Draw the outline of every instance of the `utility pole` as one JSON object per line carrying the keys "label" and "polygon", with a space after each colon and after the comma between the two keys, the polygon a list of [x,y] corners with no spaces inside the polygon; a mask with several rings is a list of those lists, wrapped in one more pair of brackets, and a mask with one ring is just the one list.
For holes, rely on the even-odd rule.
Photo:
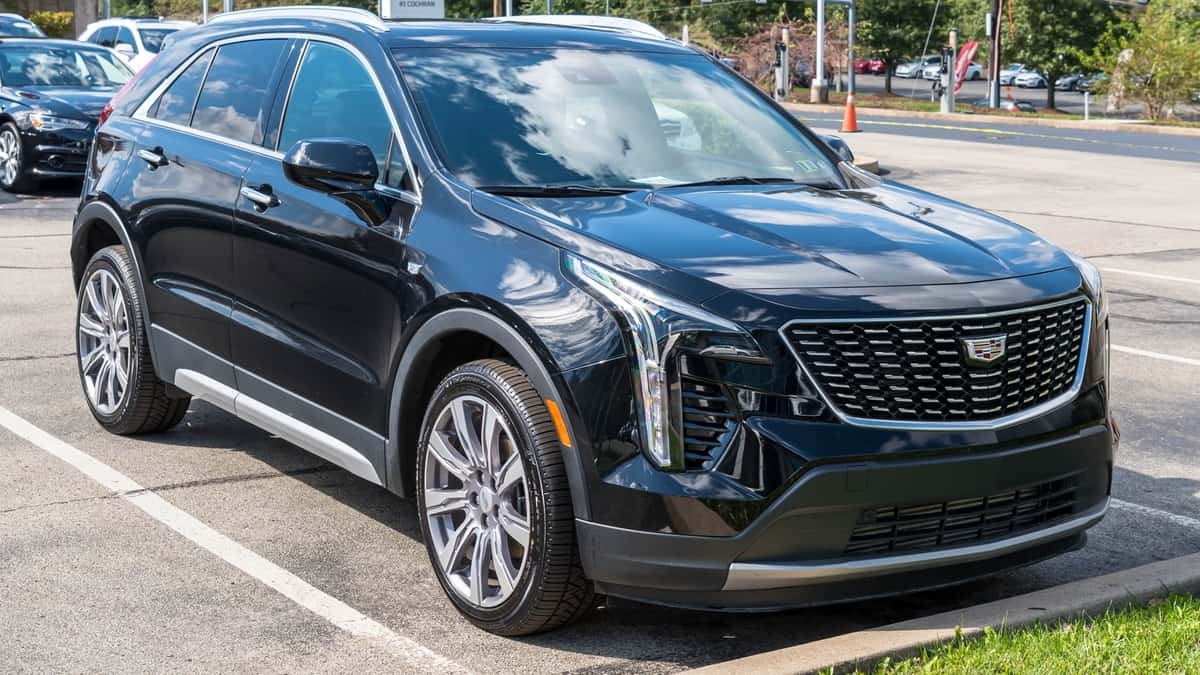
{"label": "utility pole", "polygon": [[817,103],[822,103],[828,100],[824,75],[825,47],[825,10],[826,0],[817,0],[817,15],[816,60],[815,67],[816,71],[813,75],[810,93],[810,102]]}
{"label": "utility pole", "polygon": [[223,7],[222,11],[227,13],[228,12],[232,12],[234,9],[234,4],[233,0],[223,0]]}
{"label": "utility pole", "polygon": [[1002,66],[1001,61],[1001,0],[991,0],[991,12],[988,16],[988,22],[987,31],[992,40],[989,70],[989,107],[993,109],[999,108],[1000,102],[1000,74]]}
{"label": "utility pole", "polygon": [[848,73],[848,96],[851,102],[856,91],[855,46],[857,23],[857,0],[850,0],[848,7],[848,26],[847,49],[847,56],[849,64]]}
{"label": "utility pole", "polygon": [[74,0],[73,27],[75,36],[79,36],[89,24],[94,22],[98,19],[97,12],[97,5],[96,0]]}

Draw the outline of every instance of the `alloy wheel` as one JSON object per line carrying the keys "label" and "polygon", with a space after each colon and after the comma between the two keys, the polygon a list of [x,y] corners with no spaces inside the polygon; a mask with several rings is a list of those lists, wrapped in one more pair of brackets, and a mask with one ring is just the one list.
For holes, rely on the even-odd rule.
{"label": "alloy wheel", "polygon": [[83,286],[78,316],[78,352],[86,393],[93,408],[101,415],[111,415],[118,409],[128,385],[131,360],[131,343],[129,314],[121,284],[109,270],[101,268],[95,270]]}
{"label": "alloy wheel", "polygon": [[528,485],[521,450],[498,407],[474,395],[464,395],[451,399],[437,415],[426,444],[423,481],[424,515],[435,553],[436,561],[453,591],[475,607],[488,608],[502,604],[513,594],[528,557],[530,534]]}
{"label": "alloy wheel", "polygon": [[15,133],[10,129],[5,129],[0,132],[0,178],[5,186],[11,186],[17,181],[20,170],[20,143]]}

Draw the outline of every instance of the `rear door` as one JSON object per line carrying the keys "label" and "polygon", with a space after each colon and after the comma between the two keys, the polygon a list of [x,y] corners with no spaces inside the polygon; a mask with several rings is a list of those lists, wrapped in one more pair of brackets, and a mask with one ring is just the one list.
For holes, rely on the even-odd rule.
{"label": "rear door", "polygon": [[[306,45],[289,91],[281,92],[276,157],[256,157],[245,178],[245,191],[238,205],[234,256],[236,292],[231,341],[240,391],[347,443],[382,472],[392,342],[401,318],[398,284],[404,254],[403,235],[417,208],[406,155],[395,134],[395,124],[370,67],[346,46],[315,40]],[[281,157],[300,139],[343,137],[371,147],[379,166],[380,183],[375,187],[385,217],[374,221],[341,198],[293,183],[284,175]]]}
{"label": "rear door", "polygon": [[127,178],[132,196],[131,216],[136,230],[144,237],[147,296],[153,323],[151,332],[161,377],[173,379],[176,368],[189,368],[233,388],[235,384],[230,366],[229,319],[232,312],[233,258],[232,230],[236,203],[243,175],[261,148],[266,108],[288,39],[240,41],[209,48],[184,66],[156,98],[153,94],[134,115],[145,122]]}

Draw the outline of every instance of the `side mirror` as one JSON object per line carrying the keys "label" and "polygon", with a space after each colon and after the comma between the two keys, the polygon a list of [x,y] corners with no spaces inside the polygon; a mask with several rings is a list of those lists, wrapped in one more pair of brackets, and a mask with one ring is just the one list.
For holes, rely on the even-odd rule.
{"label": "side mirror", "polygon": [[377,161],[373,151],[367,146],[346,138],[317,138],[297,141],[282,160],[284,174],[291,181],[299,185],[328,194],[342,201],[370,226],[378,226],[386,221],[390,210],[388,201],[374,189],[379,176]]}
{"label": "side mirror", "polygon": [[318,138],[301,140],[295,143],[282,160],[284,173],[292,181],[300,185],[323,192],[336,193],[370,190],[378,179],[378,165],[373,151],[368,147],[349,139],[339,138]]}
{"label": "side mirror", "polygon": [[115,46],[114,49],[118,54],[126,58],[130,58],[135,56],[135,51],[133,46],[126,43],[120,43]]}
{"label": "side mirror", "polygon": [[831,135],[821,135],[820,138],[844,161],[854,163],[854,155],[849,146],[844,140],[837,136]]}

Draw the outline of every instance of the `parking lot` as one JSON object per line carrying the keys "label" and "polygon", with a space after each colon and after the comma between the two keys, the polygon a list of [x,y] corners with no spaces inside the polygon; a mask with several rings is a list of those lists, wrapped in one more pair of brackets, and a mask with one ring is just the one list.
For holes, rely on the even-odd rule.
{"label": "parking lot", "polygon": [[[475,629],[456,614],[434,579],[420,537],[414,506],[201,401],[194,402],[183,424],[166,434],[135,438],[109,436],[92,420],[80,391],[74,352],[73,300],[67,246],[78,183],[50,186],[40,195],[0,198],[0,411],[10,413],[0,433],[0,451],[6,459],[0,511],[0,671],[281,671],[672,672],[1200,551],[1200,258],[1200,163],[867,131],[848,139],[857,153],[878,158],[893,178],[997,212],[1092,260],[1104,273],[1112,310],[1112,395],[1122,434],[1110,513],[1080,551],[1009,574],[942,591],[771,615],[716,614],[649,607],[616,600],[568,629],[531,638],[503,639]],[[134,490],[102,485],[46,450],[67,444],[137,483]],[[146,512],[140,488],[164,499],[178,528]],[[40,445],[10,431],[22,423],[45,432]],[[251,563],[252,575],[216,550]],[[198,531],[180,512],[210,529]]]}

